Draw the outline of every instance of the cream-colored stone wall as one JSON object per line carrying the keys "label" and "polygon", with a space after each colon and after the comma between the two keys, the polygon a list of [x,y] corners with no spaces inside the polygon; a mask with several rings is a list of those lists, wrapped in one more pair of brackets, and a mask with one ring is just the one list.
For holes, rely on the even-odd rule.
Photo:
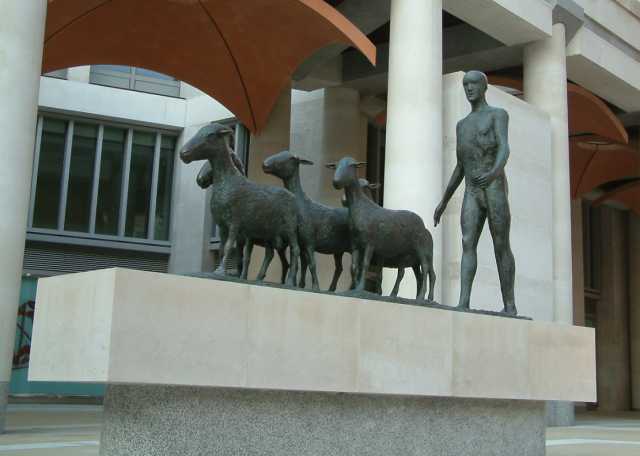
{"label": "cream-colored stone wall", "polygon": [[[511,234],[511,243],[516,262],[515,295],[519,313],[538,320],[553,321],[552,193],[550,120],[547,115],[521,100],[491,86],[487,94],[488,104],[506,109],[510,117],[509,131],[510,155],[506,170],[509,186],[509,196],[512,219]],[[438,286],[443,287],[443,305],[457,305],[459,295],[460,275],[460,264],[462,252],[460,214],[464,192],[464,182],[451,200],[444,215],[442,228],[444,239],[443,273]],[[444,76],[444,177],[445,187],[456,164],[456,124],[471,111],[463,91],[462,84],[463,72]],[[485,225],[478,248],[478,268],[472,293],[471,304],[473,308],[492,310],[502,310],[502,301],[492,242],[488,226]]]}

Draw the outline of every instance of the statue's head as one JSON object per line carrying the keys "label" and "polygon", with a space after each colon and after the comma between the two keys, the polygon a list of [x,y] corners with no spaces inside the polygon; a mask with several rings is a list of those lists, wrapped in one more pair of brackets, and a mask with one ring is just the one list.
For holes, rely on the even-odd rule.
{"label": "statue's head", "polygon": [[326,164],[329,169],[335,169],[333,183],[334,188],[339,189],[343,189],[358,183],[357,169],[366,166],[366,162],[359,162],[351,157],[344,157],[337,163]]}
{"label": "statue's head", "polygon": [[265,173],[274,175],[282,179],[287,179],[294,176],[300,164],[313,165],[312,161],[300,157],[285,150],[273,155],[269,157],[263,162],[262,167]]}
{"label": "statue's head", "polygon": [[180,158],[185,163],[207,159],[214,159],[224,154],[228,154],[233,141],[234,131],[229,127],[215,122],[206,125],[200,129],[196,135],[183,146],[180,152]]}
{"label": "statue's head", "polygon": [[468,71],[463,78],[463,85],[465,92],[465,94],[469,102],[473,103],[473,102],[484,98],[488,87],[488,78],[483,72],[477,71]]}

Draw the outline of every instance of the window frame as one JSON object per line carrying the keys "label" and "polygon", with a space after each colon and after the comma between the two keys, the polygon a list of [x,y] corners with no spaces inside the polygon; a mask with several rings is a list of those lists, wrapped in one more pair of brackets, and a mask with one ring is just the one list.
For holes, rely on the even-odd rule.
{"label": "window frame", "polygon": [[[180,98],[180,81],[169,75],[164,75],[173,79],[168,79],[156,78],[151,76],[138,74],[138,68],[129,66],[130,72],[110,70],[102,68],[102,65],[91,65],[90,72],[90,83],[97,85],[135,91],[145,93],[176,98]],[[164,89],[163,91],[147,89],[142,89],[138,86],[138,82]],[[143,67],[139,69],[145,70]]]}
{"label": "window frame", "polygon": [[[28,215],[27,240],[86,245],[169,253],[172,242],[170,229],[168,240],[155,239],[155,228],[161,147],[163,134],[175,138],[175,146],[173,156],[174,163],[172,168],[171,195],[174,195],[176,183],[175,172],[180,131],[142,126],[135,126],[89,118],[72,117],[53,112],[42,111],[38,113]],[[45,118],[67,121],[67,128],[65,138],[64,161],[60,184],[61,188],[56,229],[33,227],[36,195],[44,121]],[[74,129],[76,123],[95,125],[98,129],[92,181],[89,225],[88,232],[67,230],[64,226],[65,222]],[[149,217],[147,223],[147,237],[141,238],[124,236],[128,201],[129,182],[134,130],[155,133],[154,156],[150,197]],[[118,230],[116,235],[96,234],[96,223],[104,131],[104,127],[113,127],[126,130],[126,134],[120,197],[120,204],[118,210]],[[170,208],[169,221],[170,227],[173,219],[173,208]]]}

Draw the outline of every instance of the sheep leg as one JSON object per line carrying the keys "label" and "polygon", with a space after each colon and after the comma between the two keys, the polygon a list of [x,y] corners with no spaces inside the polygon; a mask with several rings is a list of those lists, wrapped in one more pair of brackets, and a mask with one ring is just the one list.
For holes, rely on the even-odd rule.
{"label": "sheep leg", "polygon": [[224,266],[230,258],[231,253],[232,255],[233,248],[236,242],[237,233],[237,229],[235,229],[232,226],[229,230],[228,236],[224,245],[223,256],[221,263],[216,272],[221,271],[220,273],[223,275],[227,275]]}
{"label": "sheep leg", "polygon": [[429,261],[428,267],[429,285],[428,301],[433,301],[434,295],[434,291],[436,279],[436,275],[433,266],[432,261]]}
{"label": "sheep leg", "polygon": [[358,284],[356,290],[359,291],[365,291],[366,273],[369,269],[371,260],[374,252],[374,248],[372,244],[367,244],[365,248],[360,272],[360,276]]}
{"label": "sheep leg", "polygon": [[333,292],[336,290],[338,281],[343,271],[342,259],[343,257],[343,252],[334,254],[335,269],[330,288],[329,286],[329,291]]}
{"label": "sheep leg", "polygon": [[308,265],[308,262],[305,249],[301,252],[301,268],[299,284],[299,288],[305,288],[306,286],[306,277]]}
{"label": "sheep leg", "polygon": [[[416,276],[417,280],[421,279],[420,281],[421,285],[419,289],[419,292],[416,298],[418,300],[424,300],[427,288],[427,280],[428,276],[431,277],[432,268],[430,266],[431,262],[426,253],[420,252],[419,256],[420,260],[421,272],[422,270],[421,277]],[[430,289],[429,294],[429,300],[432,300],[433,296],[433,289]]]}
{"label": "sheep leg", "polygon": [[272,260],[274,255],[274,250],[272,246],[266,244],[265,249],[265,255],[260,269],[256,279],[257,282],[262,282],[265,278],[268,267]]}
{"label": "sheep leg", "polygon": [[416,295],[417,297],[421,295],[422,289],[422,279],[423,277],[420,265],[419,264],[415,264],[412,268],[414,272],[414,274],[416,278],[416,283],[417,291]]}
{"label": "sheep leg", "polygon": [[290,256],[290,267],[288,276],[286,284],[290,286],[295,287],[298,270],[298,263],[300,259],[300,248],[298,243],[297,234],[294,229],[294,232],[290,234],[289,238]]}
{"label": "sheep leg", "polygon": [[247,239],[244,245],[242,257],[241,279],[247,280],[248,276],[248,272],[250,260],[254,244],[251,239]]}
{"label": "sheep leg", "polygon": [[350,288],[351,290],[355,290],[357,286],[359,278],[359,273],[360,251],[354,247],[351,252],[351,276],[352,280]]}
{"label": "sheep leg", "polygon": [[391,294],[392,297],[396,297],[398,295],[399,289],[400,284],[404,276],[405,270],[404,268],[398,268],[397,277],[392,291]]}
{"label": "sheep leg", "polygon": [[[219,225],[220,249],[222,254],[224,254],[224,249],[228,236],[228,228],[223,225]],[[224,275],[225,273],[224,264],[221,257],[217,268],[215,269],[214,274]]]}
{"label": "sheep leg", "polygon": [[312,289],[319,290],[319,283],[316,266],[315,257],[314,253],[315,249],[313,245],[305,245],[305,252],[307,260],[311,274],[312,280]]}
{"label": "sheep leg", "polygon": [[280,259],[282,272],[281,278],[281,282],[283,285],[286,281],[287,273],[289,268],[289,264],[287,259],[286,256],[286,248],[281,248],[277,250]]}

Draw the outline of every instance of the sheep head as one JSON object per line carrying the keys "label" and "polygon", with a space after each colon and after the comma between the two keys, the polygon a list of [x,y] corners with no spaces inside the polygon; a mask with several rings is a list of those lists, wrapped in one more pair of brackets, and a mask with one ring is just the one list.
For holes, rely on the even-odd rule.
{"label": "sheep head", "polygon": [[300,164],[313,165],[312,161],[299,157],[289,151],[285,150],[266,158],[262,165],[263,170],[265,173],[274,175],[284,180],[293,177],[296,173]]}
{"label": "sheep head", "polygon": [[343,189],[352,186],[357,185],[358,183],[357,169],[366,166],[366,162],[359,162],[351,157],[343,157],[337,164],[333,163],[325,165],[331,169],[335,169],[333,184],[334,188],[339,189]]}
{"label": "sheep head", "polygon": [[196,135],[183,146],[180,152],[180,157],[183,162],[188,164],[194,161],[209,159],[215,159],[223,154],[228,154],[231,147],[234,131],[227,126],[217,123],[211,123],[201,128]]}

